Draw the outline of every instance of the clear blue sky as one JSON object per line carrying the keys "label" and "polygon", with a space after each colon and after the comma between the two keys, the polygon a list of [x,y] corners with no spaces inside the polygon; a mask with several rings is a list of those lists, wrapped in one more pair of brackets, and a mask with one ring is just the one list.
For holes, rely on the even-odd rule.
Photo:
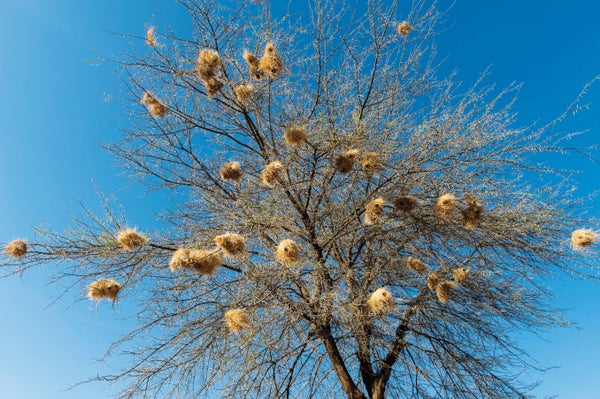
{"label": "clear blue sky", "polygon": [[[108,194],[117,194],[134,224],[143,229],[154,222],[145,218],[147,208],[139,206],[144,192],[132,186],[98,144],[118,138],[119,114],[125,112],[114,100],[123,88],[112,64],[95,65],[98,55],[113,57],[128,50],[130,42],[107,31],[142,34],[147,23],[187,30],[188,22],[181,8],[169,0],[107,0],[100,2],[57,0],[0,0],[0,116],[0,180],[4,192],[0,196],[0,241],[31,237],[31,227],[45,221],[57,230],[67,227],[79,200],[94,206],[98,203],[92,179]],[[471,84],[485,67],[492,66],[490,80],[502,87],[513,81],[525,83],[516,107],[522,124],[553,119],[568,105],[585,83],[600,73],[600,33],[596,30],[600,4],[587,0],[558,1],[554,0],[504,1],[458,0],[444,17],[443,31],[437,40],[440,57],[450,56],[443,70],[459,69],[458,78]],[[72,292],[52,307],[46,308],[62,290],[55,285],[46,285],[48,272],[41,269],[19,278],[0,280],[0,381],[3,397],[25,399],[106,398],[110,392],[97,385],[88,385],[64,392],[72,384],[107,371],[109,366],[97,362],[110,342],[126,331],[129,325],[121,319],[128,311],[124,303],[113,310],[105,302],[97,309],[82,298],[84,293]],[[535,396],[557,394],[561,398],[595,398],[600,390],[597,371],[600,367],[600,284],[564,279],[547,282],[558,292],[557,306],[571,309],[566,312],[582,329],[562,330],[544,335],[545,341],[525,336],[523,345],[544,366],[559,366],[544,375],[530,375],[542,379]],[[565,130],[588,128],[592,131],[582,143],[600,144],[600,85],[594,86],[586,98],[591,110],[577,114],[563,125]],[[600,188],[598,164],[569,161],[583,172],[579,179],[582,195]],[[156,197],[148,202],[160,209]],[[599,200],[592,203],[598,216]]]}

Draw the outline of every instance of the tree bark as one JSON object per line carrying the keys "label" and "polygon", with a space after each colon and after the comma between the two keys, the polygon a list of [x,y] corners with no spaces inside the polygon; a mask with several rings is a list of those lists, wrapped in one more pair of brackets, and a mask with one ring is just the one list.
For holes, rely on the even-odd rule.
{"label": "tree bark", "polygon": [[346,367],[343,359],[339,351],[329,328],[326,328],[321,334],[322,339],[325,346],[331,362],[344,391],[349,399],[367,399],[363,392],[359,389],[353,380]]}

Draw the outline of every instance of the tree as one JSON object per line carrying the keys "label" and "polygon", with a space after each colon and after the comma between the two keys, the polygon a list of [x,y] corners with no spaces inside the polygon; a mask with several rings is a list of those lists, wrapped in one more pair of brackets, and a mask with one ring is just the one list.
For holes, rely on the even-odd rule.
{"label": "tree", "polygon": [[[515,367],[526,360],[509,335],[516,329],[537,329],[563,322],[546,304],[542,280],[556,272],[586,273],[586,258],[569,245],[571,234],[583,224],[584,215],[577,211],[580,201],[571,197],[561,176],[536,164],[536,153],[559,150],[567,135],[549,134],[556,121],[537,129],[517,128],[511,109],[517,86],[496,93],[482,81],[464,93],[451,78],[438,78],[431,43],[437,14],[434,8],[417,1],[408,10],[396,1],[372,1],[366,5],[332,1],[314,2],[308,16],[292,12],[283,20],[270,17],[267,4],[183,1],[197,27],[192,40],[150,29],[139,41],[144,49],[119,62],[129,78],[133,123],[125,128],[123,140],[110,148],[138,178],[173,194],[172,212],[164,216],[164,230],[136,233],[108,204],[106,219],[88,213],[67,233],[43,230],[32,243],[12,242],[6,248],[19,262],[8,261],[9,272],[18,272],[54,261],[60,276],[89,286],[91,299],[116,299],[122,285],[141,296],[140,326],[117,344],[130,344],[131,367],[105,379],[128,379],[131,383],[121,397],[197,397],[214,388],[234,397],[324,397],[343,390],[348,398],[419,397],[525,397],[526,388],[515,382]],[[574,246],[586,249],[596,240],[594,231],[574,234]],[[555,185],[529,188],[531,173],[546,173]]]}

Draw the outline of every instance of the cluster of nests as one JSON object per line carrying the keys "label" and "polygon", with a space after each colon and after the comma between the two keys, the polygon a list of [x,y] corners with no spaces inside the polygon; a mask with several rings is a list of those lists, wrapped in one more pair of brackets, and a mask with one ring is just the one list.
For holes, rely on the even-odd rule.
{"label": "cluster of nests", "polygon": [[[472,194],[463,194],[465,206],[460,211],[465,227],[470,228],[477,227],[483,214],[484,208],[478,199]],[[437,199],[434,205],[435,215],[442,220],[450,220],[458,209],[458,199],[452,194],[444,194]],[[371,225],[380,223],[384,213],[384,208],[387,202],[381,197],[369,201],[365,207],[364,217],[363,221],[365,225]],[[393,206],[396,210],[404,212],[410,212],[418,206],[418,200],[415,196],[406,195],[400,196],[394,199]]]}
{"label": "cluster of nests", "polygon": [[[273,161],[264,168],[261,173],[261,180],[263,184],[269,187],[272,187],[283,178],[284,167],[282,163],[278,161]],[[240,183],[243,176],[242,168],[238,162],[230,161],[223,165],[219,171],[221,178],[226,181],[230,180],[236,183]]]}
{"label": "cluster of nests", "polygon": [[[432,291],[434,291],[439,301],[446,304],[452,297],[452,291],[462,284],[466,282],[471,270],[460,267],[452,270],[452,279],[444,279],[441,271],[435,271],[428,274],[427,279],[427,287]],[[395,310],[395,305],[393,295],[387,289],[382,287],[374,291],[366,302],[368,307],[372,313],[379,316]],[[427,266],[421,261],[410,256],[407,260],[407,266],[412,270],[419,273],[423,273],[427,272]]]}
{"label": "cluster of nests", "polygon": [[[211,49],[201,49],[195,65],[195,71],[197,76],[204,84],[207,96],[212,99],[222,90],[224,83],[218,75],[218,69],[222,64],[222,59],[218,52]],[[259,58],[246,50],[242,55],[248,65],[249,71],[249,75],[256,80],[261,80],[266,77],[275,78],[280,75],[283,70],[283,62],[273,43],[268,42],[265,46],[263,55]],[[151,93],[145,92],[141,102],[146,105],[150,114],[160,118],[164,117],[168,108],[156,99]],[[240,104],[247,105],[251,100],[255,90],[253,84],[244,83],[233,86],[233,92]],[[150,27],[146,33],[146,43],[152,47],[156,47],[157,43],[154,27]]]}

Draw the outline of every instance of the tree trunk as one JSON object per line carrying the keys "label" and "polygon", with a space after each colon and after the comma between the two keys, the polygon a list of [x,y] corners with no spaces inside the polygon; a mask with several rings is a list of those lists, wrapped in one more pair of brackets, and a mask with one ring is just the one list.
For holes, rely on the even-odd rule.
{"label": "tree trunk", "polygon": [[338,349],[330,330],[326,329],[321,335],[331,362],[344,391],[349,399],[368,399],[361,390],[360,390],[352,379],[346,367],[343,359]]}

